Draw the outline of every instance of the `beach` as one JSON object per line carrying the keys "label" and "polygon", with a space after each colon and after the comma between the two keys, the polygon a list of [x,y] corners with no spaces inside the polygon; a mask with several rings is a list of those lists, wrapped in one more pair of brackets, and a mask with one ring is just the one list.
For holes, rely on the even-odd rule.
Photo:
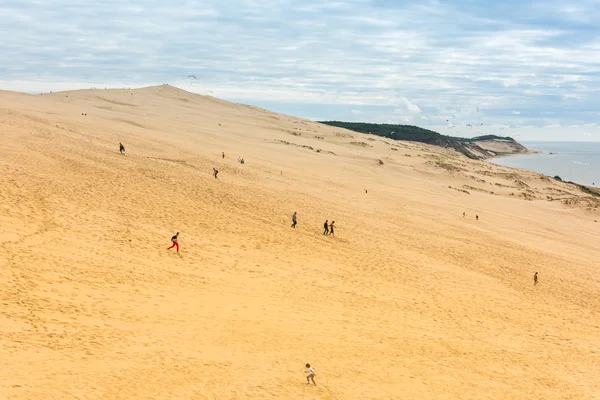
{"label": "beach", "polygon": [[[448,149],[362,134],[162,85],[134,90],[87,90],[37,95],[0,91],[0,188],[0,321],[0,399],[26,399],[600,399],[600,322],[599,200],[576,187],[527,170],[517,170],[464,157]],[[306,384],[305,363],[314,367],[316,385]],[[324,220],[335,221],[335,236],[322,235]],[[178,231],[180,251],[167,250]],[[290,226],[294,211],[299,221],[295,229]],[[539,272],[539,284],[533,285],[533,273]]]}

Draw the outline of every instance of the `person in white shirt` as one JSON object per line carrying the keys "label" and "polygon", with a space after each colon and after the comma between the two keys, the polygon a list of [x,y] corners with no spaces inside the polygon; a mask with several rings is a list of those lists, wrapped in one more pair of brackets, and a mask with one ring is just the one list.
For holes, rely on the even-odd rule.
{"label": "person in white shirt", "polygon": [[307,378],[307,384],[310,384],[310,380],[312,380],[313,384],[316,385],[314,378],[315,374],[313,369],[308,362],[306,365],[308,375]]}

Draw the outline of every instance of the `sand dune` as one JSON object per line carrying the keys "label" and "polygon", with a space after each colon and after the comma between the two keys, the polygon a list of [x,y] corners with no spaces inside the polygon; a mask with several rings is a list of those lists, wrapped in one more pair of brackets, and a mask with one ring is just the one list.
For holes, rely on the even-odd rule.
{"label": "sand dune", "polygon": [[[449,151],[415,143],[393,142],[209,97],[197,96],[166,85],[135,90],[89,90],[37,95],[0,92],[0,350],[0,399],[600,399],[600,293],[598,201],[574,186],[534,174],[467,159]],[[315,367],[317,387],[305,384],[304,363]],[[336,220],[336,237],[322,236],[323,220]],[[171,235],[180,231],[181,252],[167,251]],[[298,211],[298,229],[289,228],[292,212]],[[539,271],[540,284],[533,287],[533,272]],[[126,155],[118,154],[119,141],[126,146]],[[218,181],[211,176],[213,166],[220,170]]]}

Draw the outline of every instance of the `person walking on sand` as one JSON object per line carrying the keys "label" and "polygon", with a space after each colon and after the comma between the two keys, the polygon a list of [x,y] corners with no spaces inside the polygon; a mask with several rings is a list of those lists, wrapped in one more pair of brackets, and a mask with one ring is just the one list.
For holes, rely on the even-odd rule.
{"label": "person walking on sand", "polygon": [[213,168],[213,174],[215,179],[218,179],[217,174],[218,176],[218,170],[215,168]]}
{"label": "person walking on sand", "polygon": [[223,151],[222,153],[222,157],[224,160],[225,156],[225,154]]}
{"label": "person walking on sand", "polygon": [[323,235],[328,235],[329,233],[329,224],[327,219],[324,223],[324,231]]}
{"label": "person walking on sand", "polygon": [[312,380],[313,384],[316,385],[315,381],[314,380],[315,375],[314,370],[310,365],[308,362],[305,366],[306,366],[307,370],[307,374],[308,374],[306,378],[307,380],[307,384],[310,384],[310,380]]}
{"label": "person walking on sand", "polygon": [[535,272],[534,277],[534,285],[537,285],[538,283],[538,272]]}
{"label": "person walking on sand", "polygon": [[476,216],[476,220],[480,219],[479,218],[477,214]]}
{"label": "person walking on sand", "polygon": [[463,212],[463,218],[467,215],[465,214],[467,213]]}
{"label": "person walking on sand", "polygon": [[120,143],[120,152],[122,155],[125,151],[125,149],[122,143]]}
{"label": "person walking on sand", "polygon": [[178,232],[171,238],[172,246],[167,249],[169,250],[174,247],[176,247],[177,252],[179,253],[179,249],[178,238],[179,232]]}
{"label": "person walking on sand", "polygon": [[297,214],[295,211],[292,217],[292,223],[291,228],[292,226],[295,230],[295,228],[297,224]]}
{"label": "person walking on sand", "polygon": [[335,221],[332,221],[329,227],[329,235],[334,236],[334,227]]}

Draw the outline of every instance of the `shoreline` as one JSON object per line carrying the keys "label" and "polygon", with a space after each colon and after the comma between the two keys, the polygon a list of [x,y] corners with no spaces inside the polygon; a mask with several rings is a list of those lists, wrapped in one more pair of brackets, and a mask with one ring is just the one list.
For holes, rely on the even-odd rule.
{"label": "shoreline", "polygon": [[562,179],[557,180],[552,176],[546,174],[529,168],[507,166],[498,164],[491,161],[496,160],[502,158],[510,158],[519,156],[540,155],[545,154],[549,154],[542,151],[535,150],[531,150],[525,153],[509,153],[505,155],[487,158],[483,161],[489,162],[497,166],[498,166],[515,170],[523,170],[537,174],[563,183],[570,184],[578,186],[582,188],[586,188],[588,191],[593,192],[592,196],[600,196],[600,187],[569,180],[564,180],[560,175],[556,175]]}
{"label": "shoreline", "polygon": [[521,156],[535,155],[539,155],[546,154],[545,152],[537,150],[529,150],[528,148],[528,151],[523,153],[499,153],[495,156],[488,157],[484,159],[485,161],[502,158],[516,157]]}

